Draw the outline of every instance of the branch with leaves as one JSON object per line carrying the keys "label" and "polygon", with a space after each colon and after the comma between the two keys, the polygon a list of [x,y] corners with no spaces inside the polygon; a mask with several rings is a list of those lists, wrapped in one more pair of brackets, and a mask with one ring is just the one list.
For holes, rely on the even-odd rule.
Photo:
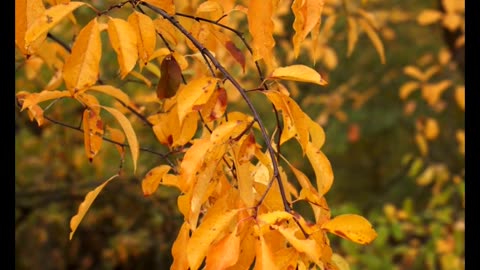
{"label": "branch with leaves", "polygon": [[[181,192],[178,198],[178,208],[185,219],[172,248],[173,262],[172,269],[217,269],[248,269],[253,265],[258,269],[312,268],[316,265],[322,269],[339,269],[337,256],[333,256],[327,232],[361,244],[369,244],[377,235],[368,220],[358,215],[348,214],[331,217],[330,209],[324,196],[333,184],[333,172],[329,161],[321,149],[325,141],[324,129],[309,117],[291,96],[287,87],[282,84],[283,80],[323,85],[327,83],[318,72],[308,66],[297,64],[278,66],[274,54],[273,19],[277,6],[276,2],[252,1],[234,6],[226,2],[206,1],[199,4],[176,4],[167,0],[132,0],[113,5],[102,11],[85,2],[70,1],[45,8],[41,0],[16,0],[16,46],[25,58],[42,57],[55,72],[50,82],[39,92],[17,91],[17,102],[40,127],[48,118],[39,104],[60,99],[73,99],[83,106],[82,127],[62,126],[83,131],[86,157],[91,161],[97,157],[108,130],[117,146],[129,146],[135,175],[141,149],[135,126],[130,117],[142,118],[159,143],[175,154],[176,162],[170,162],[165,154],[165,162],[149,170],[143,177],[142,189],[145,196],[153,195],[161,185],[175,187]],[[154,110],[149,110],[126,91],[98,79],[102,67],[102,35],[105,30],[109,36],[109,49],[115,53],[119,69],[119,83],[132,76],[146,83],[145,90],[153,94]],[[299,54],[301,43],[310,35],[318,37],[323,0],[293,1],[291,9],[295,16],[293,44],[295,56]],[[50,33],[78,8],[90,8],[96,13],[76,36],[71,50]],[[293,166],[279,148],[289,140],[296,140],[303,154],[313,167],[316,176],[315,184],[302,172]],[[106,185],[119,175],[116,174],[88,193],[70,223],[72,237],[90,207]],[[277,119],[274,130],[268,130],[253,100],[253,95],[263,95],[271,104]],[[246,91],[250,78],[230,69],[233,64],[240,64],[243,70],[255,69],[262,81],[256,91]],[[305,201],[312,209],[314,220],[308,220],[295,211],[295,203]],[[232,110],[232,90],[239,95],[248,108],[246,112]],[[252,67],[245,63],[246,57],[232,39],[231,34],[239,37],[252,59]],[[240,20],[247,20],[252,46],[248,44],[247,37],[235,29]],[[102,112],[108,112],[122,129],[107,127]],[[153,73],[158,81],[155,92],[146,72]],[[117,102],[117,106],[107,104],[98,94]],[[127,19],[113,15],[113,10],[127,14]],[[48,49],[53,50],[54,57],[44,57]],[[295,176],[296,180],[288,178],[287,170]],[[157,38],[162,40],[164,48],[157,43]],[[264,63],[266,72],[259,66]],[[240,19],[232,13],[240,13]]]}

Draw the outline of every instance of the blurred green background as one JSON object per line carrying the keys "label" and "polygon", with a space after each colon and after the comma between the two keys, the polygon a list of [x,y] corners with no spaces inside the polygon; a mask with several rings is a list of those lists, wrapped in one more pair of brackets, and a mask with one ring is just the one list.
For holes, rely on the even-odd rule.
{"label": "blurred green background", "polygon": [[[322,31],[315,68],[330,82],[326,87],[319,87],[301,83],[287,84],[293,96],[308,115],[325,127],[326,141],[322,149],[331,162],[335,177],[333,188],[325,195],[333,214],[356,213],[367,218],[378,232],[378,238],[369,246],[362,246],[332,235],[330,239],[333,249],[348,261],[352,270],[370,269],[464,269],[464,120],[461,95],[464,82],[464,46],[455,44],[464,32],[464,17],[462,10],[452,11],[448,6],[451,1],[360,1],[347,0],[343,1],[327,1],[322,25],[326,25],[329,18],[336,14],[335,23],[329,32]],[[176,208],[176,190],[162,186],[152,197],[143,197],[140,180],[146,172],[164,161],[157,155],[141,152],[136,175],[131,174],[131,163],[128,150],[124,164],[124,174],[110,183],[97,198],[77,230],[73,239],[69,241],[69,222],[86,194],[118,171],[121,159],[113,145],[104,144],[98,156],[90,164],[84,154],[82,132],[49,123],[40,128],[26,114],[15,107],[15,269],[168,269],[172,259],[169,251],[183,220]],[[358,10],[367,10],[375,22],[385,50],[386,63],[382,64],[377,51],[366,34],[361,32],[352,54],[347,56],[348,30],[347,16],[360,16]],[[16,55],[16,91],[40,91],[54,73],[43,67],[32,77],[24,59]],[[276,37],[279,64],[301,63],[313,66],[308,50],[303,50],[298,59],[292,59],[291,52],[284,44],[290,43],[293,33],[291,27],[285,27]],[[63,99],[48,110],[48,116],[76,126],[80,123],[81,107]],[[424,89],[414,91],[404,99],[400,98],[400,90],[408,81],[418,81],[404,72],[406,66],[414,66],[423,72],[433,67],[439,70],[421,84]],[[108,46],[108,36],[103,32],[102,78],[109,82],[118,81],[115,54]],[[281,150],[283,154],[290,157],[293,164],[314,180],[315,174],[295,143],[286,143]],[[137,129],[141,146],[160,152],[167,150],[157,144],[150,130],[135,118],[130,118]],[[122,89],[133,96],[150,94],[154,86],[150,90],[133,79],[121,85]],[[444,17],[429,25],[420,25],[417,18],[426,9],[440,11]],[[273,126],[275,121],[270,107],[265,107],[259,97],[255,103],[268,126]],[[445,29],[445,17],[458,15],[463,21],[459,29]],[[74,14],[81,26],[95,15],[87,9],[79,9]],[[67,37],[79,30],[67,23],[64,27],[55,28],[53,34]],[[294,18],[289,12],[278,17],[287,26],[291,26]],[[91,3],[101,10],[113,3],[99,0]],[[245,80],[256,80],[256,74],[248,74]],[[443,81],[449,85],[443,89],[437,84]],[[114,11],[111,16],[122,16],[122,11]],[[105,115],[105,123],[116,122]]]}

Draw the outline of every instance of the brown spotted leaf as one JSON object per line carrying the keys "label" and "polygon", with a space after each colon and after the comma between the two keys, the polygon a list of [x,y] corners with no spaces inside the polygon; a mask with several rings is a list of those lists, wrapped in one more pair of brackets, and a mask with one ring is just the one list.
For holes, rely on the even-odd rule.
{"label": "brown spotted leaf", "polygon": [[92,161],[99,151],[102,145],[103,141],[103,134],[104,132],[103,127],[103,123],[98,113],[88,108],[84,110],[83,117],[84,144],[85,148],[86,154],[90,162]]}
{"label": "brown spotted leaf", "polygon": [[160,99],[169,98],[175,95],[182,81],[182,74],[181,69],[179,65],[174,56],[171,54],[165,57],[162,62],[160,67],[161,75],[159,82],[157,86],[157,97]]}
{"label": "brown spotted leaf", "polygon": [[326,231],[359,244],[366,245],[372,242],[377,236],[377,234],[368,220],[361,216],[353,214],[343,214],[336,217],[327,222],[322,225],[322,229]]}
{"label": "brown spotted leaf", "polygon": [[170,166],[166,165],[160,165],[150,170],[145,176],[142,181],[142,189],[144,196],[149,196],[154,193],[157,189],[163,178],[168,172],[171,168]]}

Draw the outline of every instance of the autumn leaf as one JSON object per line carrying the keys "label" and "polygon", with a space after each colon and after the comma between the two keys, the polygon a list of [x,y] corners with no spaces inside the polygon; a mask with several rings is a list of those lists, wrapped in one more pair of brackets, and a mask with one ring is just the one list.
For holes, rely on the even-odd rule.
{"label": "autumn leaf", "polygon": [[263,59],[269,68],[270,69],[273,67],[274,63],[273,49],[275,45],[275,41],[273,37],[274,25],[272,18],[274,11],[276,8],[276,2],[269,0],[266,1],[262,0],[251,0],[249,2],[247,15],[249,31],[252,36],[253,61],[257,61]]}
{"label": "autumn leaf", "polygon": [[71,96],[69,92],[67,91],[40,91],[42,92],[36,93],[18,92],[16,95],[18,100],[21,102],[21,112],[25,109],[46,101],[54,99],[57,99],[65,97],[69,97]]}
{"label": "autumn leaf", "polygon": [[87,87],[94,85],[98,79],[99,71],[99,67],[102,51],[99,26],[97,22],[97,18],[94,18],[81,30],[72,48],[72,53],[66,61],[63,68],[63,77],[68,90],[74,93]]}
{"label": "autumn leaf", "polygon": [[240,245],[241,239],[237,232],[237,226],[234,231],[228,234],[220,240],[212,245],[209,250],[206,256],[206,263],[205,270],[217,270],[226,269],[231,266],[235,264],[239,258],[240,250]]}
{"label": "autumn leaf", "polygon": [[277,269],[275,262],[273,253],[262,235],[260,235],[257,239],[255,247],[256,253],[256,259],[255,263],[254,270],[264,270]]}
{"label": "autumn leaf", "polygon": [[227,93],[224,87],[220,87],[215,91],[214,91],[209,100],[202,108],[200,112],[203,118],[206,122],[210,122],[218,119],[223,116],[226,110],[228,100]]}
{"label": "autumn leaf", "polygon": [[99,114],[94,111],[87,108],[88,109],[84,109],[83,118],[84,143],[86,154],[91,163],[93,159],[97,154],[102,146],[103,140],[103,134],[104,132],[103,127],[103,123],[101,119]]}
{"label": "autumn leaf", "polygon": [[173,2],[173,0],[143,0],[141,1],[152,5],[162,9],[168,13],[168,14],[173,15],[175,14],[175,6]]}
{"label": "autumn leaf", "polygon": [[183,223],[177,236],[177,237],[172,246],[171,252],[173,257],[173,262],[171,266],[171,270],[178,269],[188,269],[189,266],[187,258],[187,254],[185,251],[185,247],[186,247],[189,240],[189,228],[188,223]]}
{"label": "autumn leaf", "polygon": [[280,232],[294,248],[298,251],[307,255],[309,259],[316,263],[318,265],[322,265],[319,259],[321,254],[321,248],[315,240],[311,239],[301,239],[297,237],[296,233],[298,229],[294,228],[288,228],[281,226],[276,225],[272,225],[272,228]]}
{"label": "autumn leaf", "polygon": [[339,215],[323,224],[321,228],[326,231],[341,237],[359,244],[366,245],[372,242],[377,236],[377,234],[368,220],[361,216],[354,214],[342,214],[344,215]]}
{"label": "autumn leaf", "polygon": [[178,41],[177,39],[176,30],[174,26],[167,20],[162,18],[157,18],[152,22],[154,22],[155,30],[160,34],[168,41],[175,45],[176,45]]}
{"label": "autumn leaf", "polygon": [[99,106],[104,109],[114,116],[121,126],[127,138],[128,144],[132,155],[133,169],[134,173],[136,171],[136,167],[138,158],[139,150],[139,146],[137,138],[134,130],[130,122],[121,112],[116,109],[109,107],[103,106]]}
{"label": "autumn leaf", "polygon": [[179,87],[182,81],[182,74],[181,69],[174,56],[170,54],[165,57],[162,62],[160,67],[161,75],[160,79],[157,85],[157,96],[159,99],[170,98],[176,94]]}
{"label": "autumn leaf", "polygon": [[310,141],[307,146],[306,153],[309,160],[314,170],[316,177],[317,189],[319,194],[323,196],[330,188],[333,182],[334,177],[331,165],[329,161],[322,151],[314,146]]}
{"label": "autumn leaf", "polygon": [[157,189],[159,184],[161,183],[162,179],[168,172],[171,168],[169,165],[160,165],[150,170],[145,176],[142,181],[142,188],[144,196],[149,196],[154,193]]}
{"label": "autumn leaf", "polygon": [[465,111],[465,87],[463,86],[458,86],[455,90],[455,100],[462,111]]}
{"label": "autumn leaf", "polygon": [[347,56],[349,56],[352,54],[356,44],[358,40],[358,26],[356,20],[350,16],[348,17],[347,18],[348,27],[347,32],[348,37],[347,50]]}
{"label": "autumn leaf", "polygon": [[[124,133],[119,130],[120,129],[113,128],[109,126],[106,126],[106,129],[109,134],[110,134],[110,138],[115,142],[122,144],[124,143],[125,139]],[[118,151],[119,152],[123,162],[125,151],[124,146],[122,145],[115,144],[115,146]]]}
{"label": "autumn leaf", "polygon": [[179,122],[182,123],[186,115],[191,112],[201,110],[204,104],[206,104],[216,88],[218,79],[211,77],[206,76],[189,81],[187,85],[181,87],[178,91],[177,96],[178,112]]}
{"label": "autumn leaf", "polygon": [[130,99],[128,95],[126,94],[120,89],[110,85],[94,85],[96,86],[89,87],[87,91],[94,91],[102,93],[109,95],[113,97],[122,103],[126,106],[130,105]]}
{"label": "autumn leaf", "polygon": [[29,45],[40,37],[46,35],[50,29],[51,29],[60,22],[63,18],[69,14],[74,10],[79,7],[86,3],[80,2],[71,2],[67,4],[61,4],[53,6],[43,12],[41,16],[39,16],[35,19],[27,30],[25,34],[25,47],[29,48]]}
{"label": "autumn leaf", "polygon": [[140,66],[141,68],[146,65],[155,49],[156,43],[156,38],[155,25],[150,17],[141,13],[134,11],[128,18],[128,22],[136,33],[137,47],[138,57],[140,61]]}
{"label": "autumn leaf", "polygon": [[295,19],[293,25],[295,32],[293,37],[294,55],[296,59],[299,54],[301,44],[305,39],[308,34],[313,30],[316,25],[320,23],[324,2],[323,0],[294,0],[292,5],[292,9]]}
{"label": "autumn leaf", "polygon": [[73,235],[78,227],[78,226],[82,220],[89,209],[91,205],[98,195],[106,185],[107,184],[116,177],[118,176],[118,174],[111,177],[102,184],[91,191],[87,193],[84,200],[79,206],[77,214],[71,218],[70,223],[70,227],[71,231],[69,237],[70,241],[72,239]]}
{"label": "autumn leaf", "polygon": [[37,19],[44,13],[45,9],[44,5],[42,0],[15,0],[15,43],[22,53],[24,55],[29,55],[33,54],[40,45],[40,43],[44,41],[46,36],[46,33],[39,37],[34,41],[29,44],[25,42],[25,35],[27,31]]}
{"label": "autumn leaf", "polygon": [[243,53],[231,40],[225,42],[224,46],[233,57],[241,66],[244,73],[245,73],[245,57]]}
{"label": "autumn leaf", "polygon": [[137,35],[135,31],[130,24],[126,21],[122,19],[115,18],[109,17],[108,24],[108,32],[110,41],[113,48],[117,54],[119,66],[120,66],[120,75],[122,79],[133,69],[137,61],[139,55],[137,48]]}
{"label": "autumn leaf", "polygon": [[426,10],[421,11],[419,15],[417,17],[417,22],[421,25],[428,25],[434,23],[438,21],[442,18],[443,15],[441,11],[429,9],[424,9]]}
{"label": "autumn leaf", "polygon": [[361,18],[358,22],[360,26],[364,30],[371,41],[376,50],[380,57],[382,65],[383,64],[385,64],[385,56],[384,47],[382,42],[374,27],[366,20]]}
{"label": "autumn leaf", "polygon": [[327,83],[321,76],[320,74],[313,69],[307,66],[303,65],[290,65],[292,66],[282,67],[276,68],[269,77],[268,79],[276,79],[296,81],[314,83],[320,85],[326,85]]}

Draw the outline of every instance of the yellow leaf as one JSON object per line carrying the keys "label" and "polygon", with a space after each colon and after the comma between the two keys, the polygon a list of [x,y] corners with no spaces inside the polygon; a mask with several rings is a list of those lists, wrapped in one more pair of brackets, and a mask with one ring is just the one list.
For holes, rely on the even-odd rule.
{"label": "yellow leaf", "polygon": [[45,40],[46,32],[43,36],[39,36],[35,42],[30,42],[30,46],[26,46],[25,37],[26,30],[30,28],[34,21],[38,18],[44,13],[45,9],[42,0],[15,0],[15,42],[18,48],[19,48],[23,55],[30,55],[34,53],[34,52],[40,44],[38,44]]}
{"label": "yellow leaf", "polygon": [[178,91],[177,95],[178,111],[179,122],[182,123],[185,116],[189,113],[195,110],[196,111],[200,110],[204,104],[206,104],[210,97],[213,93],[217,86],[218,78],[208,77],[203,77],[192,80],[185,86],[182,85]]}
{"label": "yellow leaf", "polygon": [[461,109],[461,110],[465,111],[465,87],[463,86],[458,86],[455,90],[455,99],[457,103],[457,104]]}
{"label": "yellow leaf", "polygon": [[275,211],[274,211],[261,214],[257,216],[257,220],[259,225],[261,226],[266,225],[270,226],[271,225],[278,225],[284,222],[284,221],[288,221],[292,219],[293,215],[287,212],[279,210]]}
{"label": "yellow leaf", "polygon": [[87,91],[91,90],[103,93],[109,95],[113,97],[122,103],[126,106],[130,105],[130,100],[129,96],[122,91],[122,90],[110,85],[94,85],[96,86],[89,87]]}
{"label": "yellow leaf", "polygon": [[465,8],[465,1],[451,0],[442,0],[443,7],[445,8],[446,12],[450,13],[457,12],[464,12]]}
{"label": "yellow leaf", "polygon": [[459,28],[464,22],[464,18],[463,18],[457,14],[453,13],[447,13],[443,18],[442,23],[445,28],[452,32]]}
{"label": "yellow leaf", "polygon": [[401,86],[400,90],[399,91],[399,95],[402,100],[404,100],[414,91],[420,87],[420,85],[419,83],[414,81],[410,81]]}
{"label": "yellow leaf", "polygon": [[207,0],[199,5],[196,11],[197,15],[198,14],[202,13],[211,14],[210,16],[214,18],[219,18],[223,13],[223,9],[221,5],[217,2],[215,1],[211,1]]}
{"label": "yellow leaf", "polygon": [[210,147],[211,143],[209,139],[198,139],[193,141],[192,145],[186,152],[182,161],[180,165],[180,188],[182,191],[186,191],[190,189],[196,175],[198,171],[199,171],[204,160],[204,157]]}
{"label": "yellow leaf", "polygon": [[255,248],[256,252],[256,258],[255,265],[253,270],[277,270],[278,268],[275,263],[273,253],[271,249],[267,244],[263,236],[264,235],[260,235],[255,242],[256,242]]}
{"label": "yellow leaf", "polygon": [[234,265],[239,258],[240,250],[240,237],[237,233],[237,226],[234,231],[228,234],[220,240],[212,245],[209,250],[206,256],[206,263],[205,270],[222,270]]}
{"label": "yellow leaf", "polygon": [[[123,133],[119,130],[118,129],[107,126],[106,127],[107,130],[110,134],[110,138],[114,141],[123,144],[125,140],[125,137]],[[115,144],[115,146],[119,152],[121,156],[122,160],[123,160],[125,152],[124,148],[125,147],[117,144]]]}
{"label": "yellow leaf", "polygon": [[209,100],[202,108],[200,112],[203,118],[207,123],[212,121],[218,119],[223,116],[226,110],[228,100],[226,91],[224,87],[219,87],[211,96]]}
{"label": "yellow leaf", "polygon": [[[198,120],[198,114],[195,112],[191,112],[185,116],[184,120],[180,128],[176,128],[172,130],[173,126],[165,127],[170,129],[173,133],[172,135],[173,141],[171,145],[173,147],[177,147],[182,146],[190,142],[190,141],[194,136],[197,130],[198,126],[197,124]],[[178,118],[174,120],[173,121],[178,121]],[[178,122],[176,124],[178,127]]]}
{"label": "yellow leaf", "polygon": [[304,173],[294,167],[287,161],[286,161],[292,171],[296,177],[302,189],[300,193],[300,197],[297,199],[304,199],[311,203],[315,204],[316,205],[322,205],[322,201],[321,197],[308,178]]}
{"label": "yellow leaf", "polygon": [[86,154],[90,162],[91,162],[101,148],[103,140],[103,123],[101,119],[99,114],[94,111],[87,108],[88,109],[84,109],[83,118],[84,143]]}
{"label": "yellow leaf", "polygon": [[281,226],[273,225],[272,224],[272,228],[279,231],[287,240],[298,252],[306,254],[308,258],[314,262],[318,265],[322,265],[319,259],[321,255],[321,249],[319,245],[315,240],[311,239],[299,239],[296,234],[298,230],[297,228],[286,228]]}
{"label": "yellow leaf", "polygon": [[239,209],[231,209],[225,208],[227,205],[220,198],[208,211],[199,227],[193,232],[189,241],[186,247],[187,258],[191,270],[197,270],[205,257],[211,245],[218,237],[223,235],[225,230],[228,228],[238,213]]}
{"label": "yellow leaf", "polygon": [[334,177],[331,165],[327,158],[320,149],[316,148],[313,144],[309,142],[306,149],[306,153],[309,160],[314,170],[316,177],[317,187],[318,193],[322,196],[327,193],[331,186],[333,182]]}
{"label": "yellow leaf", "polygon": [[322,147],[325,141],[325,134],[324,130],[318,123],[314,121],[307,115],[307,122],[311,141],[314,146],[319,149]]}
{"label": "yellow leaf", "polygon": [[135,71],[131,71],[129,74],[144,82],[147,87],[150,88],[152,85],[151,81],[146,77],[140,73]]}
{"label": "yellow leaf", "polygon": [[227,269],[230,270],[240,270],[249,269],[255,257],[255,249],[256,239],[254,235],[252,221],[245,220],[243,223],[239,223],[238,227],[243,226],[243,230],[239,229],[240,233],[240,245],[239,258],[235,264]]}
{"label": "yellow leaf", "polygon": [[366,33],[369,38],[372,42],[372,43],[380,57],[382,65],[383,64],[385,64],[385,57],[384,48],[383,44],[374,27],[366,20],[360,19],[362,20],[358,20],[359,25],[361,26]]}
{"label": "yellow leaf", "polygon": [[116,109],[109,107],[103,106],[99,106],[104,109],[114,116],[116,119],[120,124],[127,138],[127,139],[132,156],[133,168],[134,173],[136,170],[136,166],[138,158],[139,150],[139,146],[137,138],[134,130],[131,125],[131,124],[127,118],[121,112]]}
{"label": "yellow leaf", "polygon": [[458,148],[460,153],[464,155],[465,153],[465,134],[464,130],[457,130],[456,133],[456,138],[459,145]]}
{"label": "yellow leaf", "polygon": [[72,239],[73,235],[86,213],[89,209],[91,205],[98,195],[106,185],[108,183],[113,179],[119,175],[114,175],[99,186],[97,187],[93,190],[87,193],[84,200],[79,206],[77,214],[71,218],[70,223],[70,227],[71,231],[69,237],[70,241]]}
{"label": "yellow leaf", "polygon": [[435,175],[435,166],[429,166],[417,177],[416,182],[419,186],[426,186],[430,184],[434,179]]}
{"label": "yellow leaf", "polygon": [[167,19],[159,18],[158,18],[153,21],[156,31],[162,35],[166,40],[174,44],[175,45],[177,44],[177,40],[176,29]]}
{"label": "yellow leaf", "polygon": [[433,140],[437,138],[439,133],[439,128],[438,124],[436,120],[432,118],[427,118],[425,123],[424,132],[425,138],[428,140]]}
{"label": "yellow leaf", "polygon": [[425,100],[431,106],[435,105],[440,99],[442,94],[445,90],[451,86],[452,82],[449,80],[445,80],[438,82],[425,85],[422,89],[422,96]]}
{"label": "yellow leaf", "polygon": [[17,98],[22,106],[21,111],[25,109],[46,101],[54,99],[58,99],[64,97],[69,97],[71,96],[69,92],[67,91],[43,91],[39,93],[33,93],[21,92],[17,93]]}
{"label": "yellow leaf", "polygon": [[175,6],[173,2],[173,0],[143,0],[141,1],[152,5],[162,9],[168,13],[168,14],[173,15],[175,14]]}
{"label": "yellow leaf", "polygon": [[347,33],[348,37],[347,52],[347,56],[349,56],[352,54],[356,44],[358,40],[358,32],[357,23],[353,17],[349,16],[350,17],[347,17],[348,28]]}
{"label": "yellow leaf", "polygon": [[26,59],[24,67],[25,69],[25,75],[28,80],[31,80],[38,76],[37,75],[44,62],[42,59],[42,58],[36,56],[32,56],[27,59]]}
{"label": "yellow leaf", "polygon": [[337,66],[338,62],[337,56],[335,52],[336,51],[329,47],[325,47],[323,50],[323,61],[328,69],[332,70]]}
{"label": "yellow leaf", "polygon": [[307,36],[321,20],[321,14],[323,9],[324,1],[322,0],[294,0],[291,8],[295,17],[294,21],[293,26],[295,33],[293,37],[294,53],[295,58],[299,57],[298,56],[301,44]]}
{"label": "yellow leaf", "polygon": [[182,226],[172,247],[173,262],[170,269],[173,270],[181,270],[188,269],[189,264],[188,266],[187,254],[185,251],[185,246],[186,248],[189,238],[189,228],[188,223],[184,222]]}
{"label": "yellow leaf", "polygon": [[424,9],[417,17],[417,22],[421,25],[426,25],[434,23],[438,21],[442,18],[443,15],[441,11],[429,9]]}
{"label": "yellow leaf", "polygon": [[66,61],[63,68],[63,77],[68,90],[73,93],[95,84],[98,78],[99,72],[99,67],[102,51],[99,27],[97,22],[97,18],[94,18],[82,29],[76,39],[72,49],[72,53]]}
{"label": "yellow leaf", "polygon": [[323,224],[321,228],[326,231],[341,237],[359,244],[366,245],[372,242],[377,236],[377,234],[368,220],[361,216],[353,214],[344,214],[337,216]]}
{"label": "yellow leaf", "polygon": [[135,31],[130,24],[126,21],[122,19],[115,18],[109,17],[108,24],[108,31],[109,37],[111,44],[117,55],[120,68],[120,75],[122,79],[133,69],[139,56],[137,48],[137,35]]}
{"label": "yellow leaf", "polygon": [[25,34],[25,45],[28,49],[29,44],[36,40],[40,37],[44,35],[57,24],[66,16],[74,10],[79,7],[86,3],[80,2],[71,2],[67,4],[61,4],[53,6],[43,12],[43,14],[35,19],[27,30]]}
{"label": "yellow leaf", "polygon": [[230,121],[223,123],[215,128],[212,132],[210,139],[212,145],[221,145],[227,142],[229,139],[234,138],[242,133],[245,129],[247,125],[248,124],[243,121],[242,121],[236,120],[238,121]]}
{"label": "yellow leaf", "polygon": [[426,156],[428,152],[428,144],[425,138],[422,134],[416,134],[415,139],[415,141],[420,152],[422,156]]}
{"label": "yellow leaf", "polygon": [[202,205],[207,201],[213,190],[211,187],[217,182],[213,179],[214,174],[220,160],[213,160],[211,161],[206,158],[205,164],[202,168],[198,173],[196,177],[197,178],[192,188],[191,195],[190,212],[189,210],[188,221],[190,226],[192,230],[196,230],[198,220],[200,213]]}
{"label": "yellow leaf", "polygon": [[256,61],[263,59],[267,65],[269,71],[274,65],[274,58],[273,54],[275,43],[273,36],[274,24],[272,18],[276,5],[273,0],[252,0],[249,2],[247,15],[249,32],[251,33],[252,37],[253,60]]}
{"label": "yellow leaf", "polygon": [[154,193],[157,189],[159,184],[161,183],[162,179],[168,172],[171,168],[170,166],[166,165],[160,165],[150,170],[145,176],[142,181],[142,188],[144,196],[149,196]]}
{"label": "yellow leaf", "polygon": [[403,71],[405,74],[417,79],[422,82],[426,80],[427,79],[426,77],[417,67],[413,66],[406,66],[403,70]]}
{"label": "yellow leaf", "polygon": [[326,85],[327,83],[321,76],[318,72],[311,68],[307,66],[303,65],[290,65],[292,66],[282,67],[276,68],[269,77],[269,79],[276,79],[296,81],[314,83],[320,85]]}
{"label": "yellow leaf", "polygon": [[141,13],[134,11],[128,18],[128,22],[132,27],[136,34],[138,57],[140,61],[140,68],[146,65],[149,60],[155,49],[156,43],[156,38],[155,25],[150,17]]}

